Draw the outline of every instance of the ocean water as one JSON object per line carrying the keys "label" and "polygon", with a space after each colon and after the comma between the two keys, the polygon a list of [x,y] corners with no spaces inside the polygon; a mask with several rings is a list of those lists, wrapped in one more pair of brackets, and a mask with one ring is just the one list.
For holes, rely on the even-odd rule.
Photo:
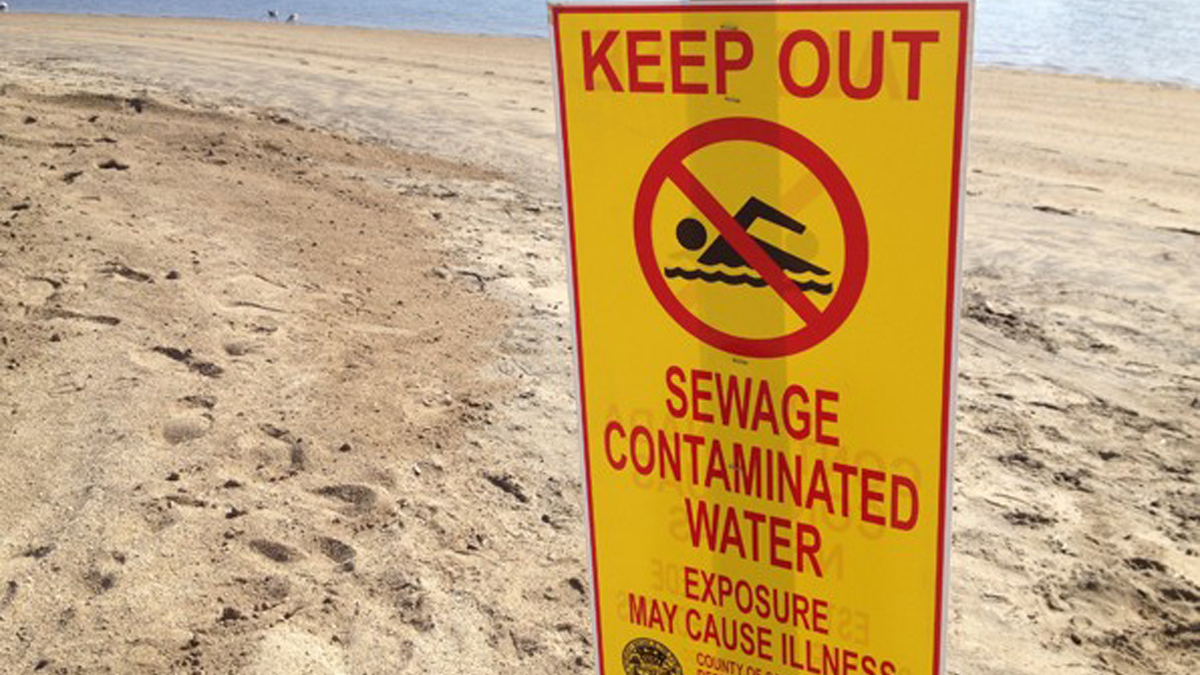
{"label": "ocean water", "polygon": [[[977,0],[976,62],[1117,78],[1178,83],[1200,86],[1200,0]],[[305,23],[541,37],[547,34],[546,6],[541,0],[7,0],[14,11],[247,19],[265,19],[267,9],[275,9],[283,16],[296,11]]]}

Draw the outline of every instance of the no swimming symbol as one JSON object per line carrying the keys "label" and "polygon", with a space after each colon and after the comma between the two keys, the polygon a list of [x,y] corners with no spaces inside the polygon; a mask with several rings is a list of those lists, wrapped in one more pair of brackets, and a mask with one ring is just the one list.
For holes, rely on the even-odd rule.
{"label": "no swimming symbol", "polygon": [[[747,262],[722,235],[709,244],[707,231],[699,220],[689,217],[680,221],[676,230],[676,237],[681,246],[692,251],[704,249],[697,259],[699,265],[738,268],[749,266]],[[806,226],[755,197],[750,197],[732,219],[746,231],[758,220],[768,221],[798,235],[804,233]],[[747,274],[728,274],[721,271],[709,272],[699,268],[668,267],[663,270],[666,277],[717,283],[763,287],[769,284],[764,278]],[[821,277],[829,277],[829,271],[811,262],[755,237],[755,241],[780,268],[795,274],[809,274]],[[823,295],[832,293],[833,283],[814,280],[795,281],[801,291],[810,291]]]}
{"label": "no swimming symbol", "polygon": [[[670,142],[653,161],[642,182],[635,206],[635,240],[642,272],[659,302],[678,324],[701,341],[726,352],[753,357],[775,357],[791,355],[810,348],[831,335],[842,324],[858,300],[865,280],[868,252],[865,222],[859,201],[842,171],[822,149],[800,134],[776,123],[756,118],[724,118],[703,123],[688,130]],[[830,270],[749,235],[748,228],[755,220],[764,219],[800,235],[806,226],[753,196],[732,216],[701,180],[686,167],[683,161],[700,149],[727,142],[752,142],[770,146],[801,163],[817,178],[834,203],[840,222],[845,244],[844,270],[835,290],[827,279]],[[792,311],[804,324],[793,332],[767,338],[750,337],[718,329],[696,316],[675,294],[665,280],[669,277],[770,288],[781,301],[781,311]],[[751,269],[757,276],[660,266],[653,244],[653,212],[664,185],[669,179],[715,228],[720,236],[710,244],[702,223],[688,217],[676,223],[676,239],[687,250],[704,249],[697,260],[699,264]],[[822,310],[805,293],[834,296]],[[793,280],[787,272],[815,277],[804,281]]]}

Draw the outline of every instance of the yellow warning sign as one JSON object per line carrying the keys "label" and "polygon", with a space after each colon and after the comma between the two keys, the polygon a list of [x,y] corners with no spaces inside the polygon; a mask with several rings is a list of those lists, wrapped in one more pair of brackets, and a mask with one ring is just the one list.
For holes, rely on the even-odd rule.
{"label": "yellow warning sign", "polygon": [[888,675],[938,673],[942,666],[965,99],[971,3],[934,1],[795,5],[567,5],[551,7],[569,237],[599,667],[604,675]]}

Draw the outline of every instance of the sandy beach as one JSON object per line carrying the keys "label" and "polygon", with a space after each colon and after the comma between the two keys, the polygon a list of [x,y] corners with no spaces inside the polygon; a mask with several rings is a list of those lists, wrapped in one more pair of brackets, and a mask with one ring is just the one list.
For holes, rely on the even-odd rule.
{"label": "sandy beach", "polygon": [[[13,14],[0,16],[0,477],[0,672],[302,675],[592,673],[591,632],[549,46],[545,40],[216,21]],[[954,674],[1135,673],[1182,675],[1200,668],[1200,489],[1200,133],[1200,90],[995,69],[978,69],[972,87],[948,665]]]}

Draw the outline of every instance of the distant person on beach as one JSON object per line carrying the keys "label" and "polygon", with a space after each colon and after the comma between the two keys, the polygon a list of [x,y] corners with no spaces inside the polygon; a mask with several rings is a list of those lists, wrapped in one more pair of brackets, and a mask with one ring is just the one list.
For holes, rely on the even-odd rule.
{"label": "distant person on beach", "polygon": [[0,2],[0,13],[5,13],[9,11],[9,6],[7,2]]}
{"label": "distant person on beach", "polygon": [[298,13],[291,13],[286,20],[286,23],[293,24],[299,22],[300,18]]}
{"label": "distant person on beach", "polygon": [[273,9],[269,9],[271,10],[267,10],[267,17],[273,21],[277,21],[279,17],[277,11]]}

